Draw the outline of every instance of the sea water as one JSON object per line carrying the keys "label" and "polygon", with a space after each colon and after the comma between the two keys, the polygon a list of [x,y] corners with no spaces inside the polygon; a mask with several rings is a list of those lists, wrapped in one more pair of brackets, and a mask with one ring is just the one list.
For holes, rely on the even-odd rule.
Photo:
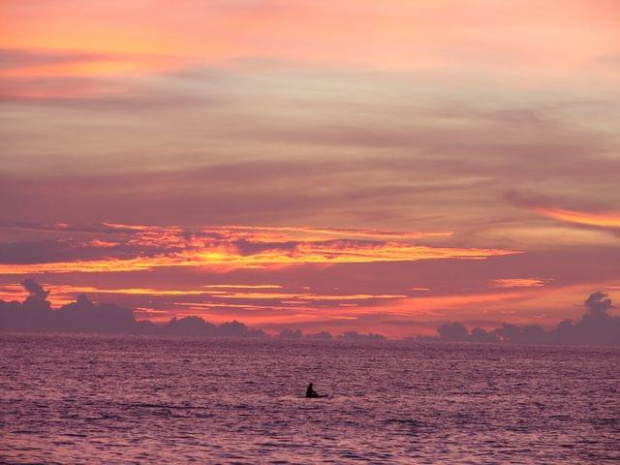
{"label": "sea water", "polygon": [[[433,343],[207,339],[77,335],[32,335],[0,333],[0,463],[23,464],[181,464],[185,463],[302,464],[332,463],[481,464],[503,463],[536,464],[620,464],[620,349],[606,348],[447,344]],[[309,381],[319,393],[330,394],[327,399],[306,399],[302,396]]]}

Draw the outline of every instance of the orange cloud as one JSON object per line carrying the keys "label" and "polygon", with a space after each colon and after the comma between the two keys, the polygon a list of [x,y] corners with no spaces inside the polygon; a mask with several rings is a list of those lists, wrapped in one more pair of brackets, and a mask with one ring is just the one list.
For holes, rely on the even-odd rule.
{"label": "orange cloud", "polygon": [[542,287],[547,284],[548,280],[537,278],[517,278],[513,279],[495,279],[490,282],[494,287],[503,288],[526,287]]}
{"label": "orange cloud", "polygon": [[0,78],[21,78],[44,77],[88,77],[92,76],[101,77],[127,76],[161,72],[174,69],[173,60],[156,57],[111,56],[109,57],[91,58],[67,63],[45,64],[17,67],[0,70]]}
{"label": "orange cloud", "polygon": [[[491,257],[520,253],[512,250],[496,249],[438,247],[416,244],[410,239],[436,235],[439,233],[401,233],[374,231],[338,230],[303,228],[228,227],[214,228],[200,228],[194,231],[186,231],[178,227],[165,227],[105,225],[115,230],[130,234],[127,246],[136,247],[141,251],[133,258],[112,258],[29,264],[0,264],[0,273],[13,274],[61,273],[81,272],[85,273],[142,271],[168,267],[201,268],[226,271],[234,269],[275,268],[309,264],[328,265],[354,263],[396,262],[442,259],[464,259],[479,260]],[[96,242],[95,247],[107,249],[108,244]],[[323,235],[338,235],[336,239],[327,238]],[[151,254],[145,253],[144,248],[154,250]]]}
{"label": "orange cloud", "polygon": [[560,221],[569,223],[608,228],[620,228],[620,212],[600,213],[593,213],[557,208],[539,206],[541,207],[534,207],[534,210],[550,218]]}
{"label": "orange cloud", "polygon": [[[396,231],[388,231],[372,229],[321,228],[309,227],[263,226],[250,226],[227,225],[225,226],[199,228],[202,233],[223,233],[234,234],[240,237],[255,237],[260,233],[266,233],[265,238],[277,240],[289,240],[295,237],[301,237],[307,240],[315,240],[324,236],[332,236],[350,238],[400,239],[416,239],[434,237],[450,237],[454,233],[450,231],[412,232]],[[152,234],[158,241],[164,233],[175,235],[183,230],[179,227],[161,227],[145,225],[130,225],[115,223],[101,223],[113,229],[138,231],[142,233],[141,240],[145,240],[147,234]],[[68,227],[70,225],[57,224],[55,228]]]}

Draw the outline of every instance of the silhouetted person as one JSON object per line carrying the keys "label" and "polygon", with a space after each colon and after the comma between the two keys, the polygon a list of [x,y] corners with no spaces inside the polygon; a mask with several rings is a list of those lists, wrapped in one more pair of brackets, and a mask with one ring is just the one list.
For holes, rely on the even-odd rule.
{"label": "silhouetted person", "polygon": [[314,390],[313,385],[313,383],[310,383],[307,388],[306,393],[306,398],[316,398],[320,397],[318,393]]}

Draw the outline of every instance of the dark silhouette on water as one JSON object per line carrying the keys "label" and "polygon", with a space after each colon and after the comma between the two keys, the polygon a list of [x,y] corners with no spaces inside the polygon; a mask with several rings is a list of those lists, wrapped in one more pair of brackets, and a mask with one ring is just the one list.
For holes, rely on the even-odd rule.
{"label": "dark silhouette on water", "polygon": [[313,385],[313,383],[310,383],[307,388],[305,397],[308,398],[317,398],[322,397],[314,390]]}

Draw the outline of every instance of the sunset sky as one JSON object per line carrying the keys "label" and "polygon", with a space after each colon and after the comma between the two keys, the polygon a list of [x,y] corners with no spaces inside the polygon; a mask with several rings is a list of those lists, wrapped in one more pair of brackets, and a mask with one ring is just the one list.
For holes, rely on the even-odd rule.
{"label": "sunset sky", "polygon": [[50,299],[56,307],[85,292],[97,302],[112,302],[135,308],[137,317],[163,323],[173,316],[197,315],[214,322],[237,320],[275,333],[283,329],[376,332],[393,337],[434,333],[438,324],[453,320],[490,329],[504,322],[550,326],[583,313],[582,301],[597,289],[620,301],[620,2],[616,0],[176,0],[2,0],[0,14],[0,300],[21,300],[25,294],[19,283],[32,276],[51,291]]}

